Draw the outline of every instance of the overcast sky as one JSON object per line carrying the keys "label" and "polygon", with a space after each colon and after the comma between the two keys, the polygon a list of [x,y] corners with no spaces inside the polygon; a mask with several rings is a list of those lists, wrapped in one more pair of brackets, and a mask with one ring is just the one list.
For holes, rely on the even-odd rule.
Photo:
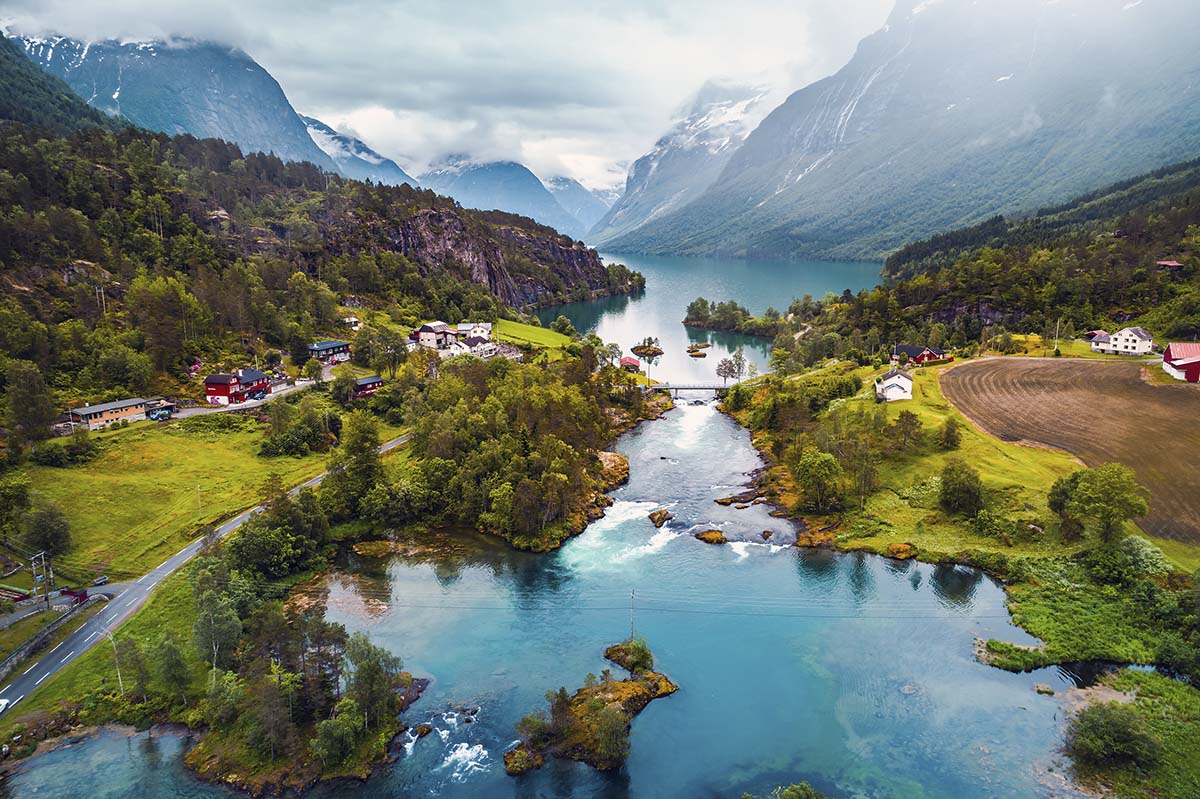
{"label": "overcast sky", "polygon": [[22,32],[56,32],[82,39],[188,37],[210,39],[241,47],[276,77],[296,109],[358,136],[371,146],[417,174],[438,155],[460,151],[481,159],[512,158],[524,162],[542,177],[565,173],[595,188],[622,183],[629,163],[650,149],[682,103],[710,77],[771,83],[782,96],[838,69],[850,56],[858,40],[883,25],[894,0],[611,0],[593,3],[564,0],[459,0],[455,2],[392,0],[0,0],[0,14]]}

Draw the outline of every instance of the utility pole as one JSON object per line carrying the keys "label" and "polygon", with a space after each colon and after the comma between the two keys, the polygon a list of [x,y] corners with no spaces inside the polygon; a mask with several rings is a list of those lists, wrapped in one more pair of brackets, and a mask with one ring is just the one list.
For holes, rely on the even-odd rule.
{"label": "utility pole", "polygon": [[630,600],[630,628],[629,639],[632,640],[635,636],[634,606],[635,600],[635,589],[631,589]]}

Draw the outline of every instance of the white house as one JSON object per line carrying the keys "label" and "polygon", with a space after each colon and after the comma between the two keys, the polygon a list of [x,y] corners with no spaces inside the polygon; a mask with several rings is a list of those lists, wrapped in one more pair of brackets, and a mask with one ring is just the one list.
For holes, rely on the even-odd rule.
{"label": "white house", "polygon": [[446,322],[438,321],[432,321],[424,324],[412,332],[411,337],[415,339],[420,346],[432,349],[444,349],[454,337],[454,333]]}
{"label": "white house", "polygon": [[1150,354],[1153,346],[1153,338],[1151,334],[1141,327],[1126,327],[1110,335],[1100,331],[1091,339],[1091,349],[1098,353],[1138,356],[1144,356]]}
{"label": "white house", "polygon": [[898,369],[893,369],[876,380],[875,386],[877,401],[882,402],[912,400],[913,378],[906,373]]}
{"label": "white house", "polygon": [[492,336],[492,331],[493,325],[489,322],[464,322],[457,325],[457,332],[460,339],[481,338],[490,340]]}

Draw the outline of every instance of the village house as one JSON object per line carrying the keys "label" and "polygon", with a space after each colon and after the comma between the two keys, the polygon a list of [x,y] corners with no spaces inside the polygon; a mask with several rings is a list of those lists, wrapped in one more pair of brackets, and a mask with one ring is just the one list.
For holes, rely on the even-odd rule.
{"label": "village house", "polygon": [[1091,349],[1097,353],[1139,356],[1149,355],[1153,347],[1153,336],[1141,327],[1128,327],[1110,335],[1100,331],[1091,340]]}
{"label": "village house", "polygon": [[1163,358],[1163,370],[1175,379],[1193,383],[1200,383],[1200,343],[1187,343],[1171,342],[1166,348]]}
{"label": "village house", "polygon": [[431,321],[423,324],[411,332],[410,337],[416,341],[420,346],[431,349],[445,349],[450,343],[456,339],[456,332],[450,328],[447,323],[440,321]]}
{"label": "village house", "polygon": [[636,358],[625,356],[620,359],[620,367],[626,371],[636,373],[640,371],[640,362]]}
{"label": "village house", "polygon": [[893,364],[899,363],[902,355],[907,355],[908,363],[921,364],[934,361],[952,361],[953,357],[948,355],[941,349],[925,346],[899,344],[894,346],[891,358]]}
{"label": "village house", "polygon": [[342,318],[342,324],[352,330],[357,332],[361,327],[361,321],[355,316],[347,316]]}
{"label": "village house", "polygon": [[377,390],[383,386],[384,382],[382,376],[374,375],[376,376],[362,377],[355,380],[355,385],[354,398],[364,398],[373,395]]}
{"label": "village house", "polygon": [[239,404],[250,399],[257,399],[271,393],[270,380],[267,375],[257,369],[245,368],[232,373],[213,374],[206,377],[204,382],[205,386],[206,401],[213,405],[224,405]]}
{"label": "village house", "polygon": [[87,406],[70,410],[70,419],[72,424],[86,424],[89,430],[102,430],[117,422],[126,420],[131,422],[146,419],[146,400],[142,398],[132,398]]}
{"label": "village house", "polygon": [[334,340],[326,340],[310,344],[308,350],[311,357],[323,363],[338,363],[350,360],[350,344],[344,341]]}
{"label": "village house", "polygon": [[876,380],[875,386],[876,398],[878,402],[888,402],[912,399],[913,379],[910,375],[898,369],[894,368]]}
{"label": "village house", "polygon": [[491,322],[464,322],[457,325],[457,333],[459,337],[463,339],[476,338],[491,339],[493,326]]}
{"label": "village house", "polygon": [[467,338],[462,342],[471,354],[484,359],[493,357],[498,353],[499,349],[497,345],[488,338],[479,336],[472,336]]}

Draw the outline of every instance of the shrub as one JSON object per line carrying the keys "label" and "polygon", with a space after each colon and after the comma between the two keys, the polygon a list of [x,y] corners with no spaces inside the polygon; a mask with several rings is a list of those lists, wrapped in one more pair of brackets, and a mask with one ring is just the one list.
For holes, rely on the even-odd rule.
{"label": "shrub", "polygon": [[1116,546],[1101,546],[1088,552],[1084,559],[1084,564],[1090,576],[1095,582],[1111,585],[1128,585],[1136,582],[1139,574],[1132,557]]}
{"label": "shrub", "polygon": [[1162,551],[1152,542],[1139,536],[1131,535],[1124,539],[1119,545],[1122,552],[1129,556],[1134,568],[1143,575],[1154,575],[1167,574],[1172,570],[1170,562]]}
{"label": "shrub", "polygon": [[1133,764],[1146,769],[1155,765],[1161,756],[1161,744],[1153,735],[1142,717],[1133,707],[1115,702],[1092,705],[1081,711],[1070,723],[1067,734],[1067,751],[1077,763],[1098,767],[1109,767]]}

